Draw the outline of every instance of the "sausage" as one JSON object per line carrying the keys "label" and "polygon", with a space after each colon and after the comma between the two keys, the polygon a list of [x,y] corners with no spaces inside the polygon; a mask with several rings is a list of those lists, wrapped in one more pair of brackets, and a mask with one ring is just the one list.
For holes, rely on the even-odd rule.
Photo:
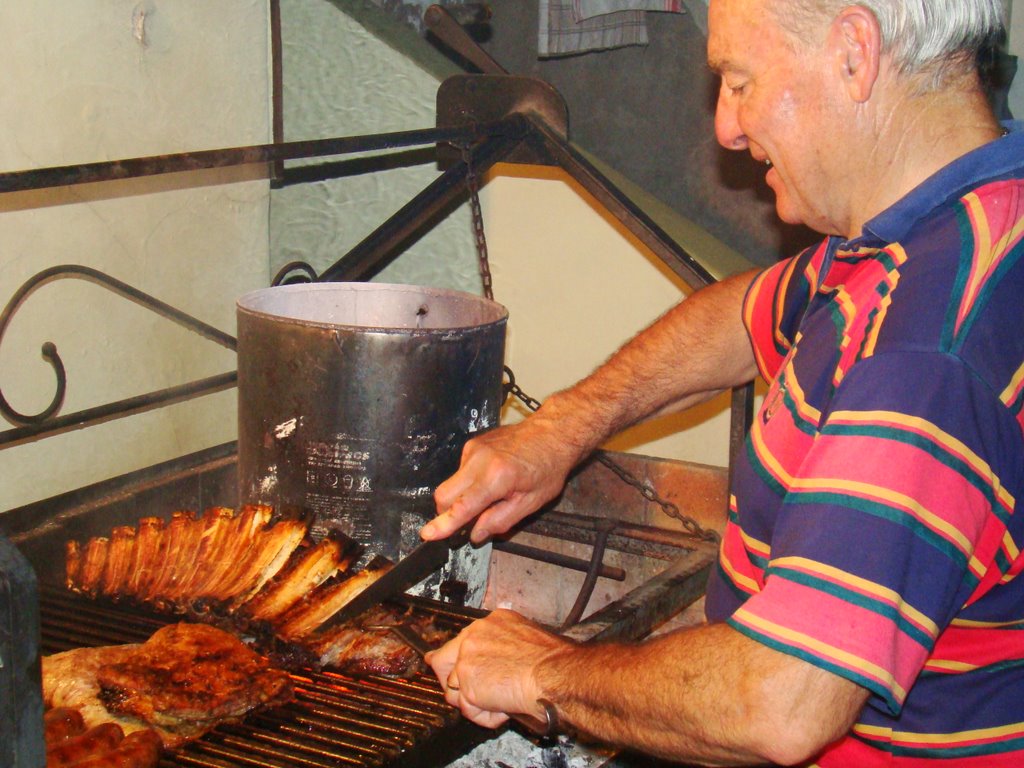
{"label": "sausage", "polygon": [[117,724],[112,722],[106,722],[95,726],[84,732],[68,739],[47,750],[47,768],[63,768],[71,765],[84,758],[109,751],[120,743],[124,737],[123,729]]}
{"label": "sausage", "polygon": [[156,768],[162,748],[161,737],[151,728],[130,733],[114,748],[104,754],[98,754],[73,764],[73,768]]}
{"label": "sausage", "polygon": [[44,739],[47,749],[51,748],[73,736],[79,735],[85,731],[84,720],[81,713],[77,708],[69,707],[56,707],[44,712]]}

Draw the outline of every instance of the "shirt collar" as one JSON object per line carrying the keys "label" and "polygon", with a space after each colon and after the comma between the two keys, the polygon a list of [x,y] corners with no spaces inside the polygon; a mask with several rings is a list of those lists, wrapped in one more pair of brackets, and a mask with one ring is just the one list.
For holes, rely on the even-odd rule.
{"label": "shirt collar", "polygon": [[878,240],[882,243],[899,242],[920,219],[951,199],[957,199],[983,182],[1009,176],[1024,169],[1024,121],[1007,121],[1002,125],[1010,131],[1004,137],[986,144],[960,157],[927,179],[900,200],[867,222],[862,235],[849,242],[849,246],[868,245],[868,241]]}

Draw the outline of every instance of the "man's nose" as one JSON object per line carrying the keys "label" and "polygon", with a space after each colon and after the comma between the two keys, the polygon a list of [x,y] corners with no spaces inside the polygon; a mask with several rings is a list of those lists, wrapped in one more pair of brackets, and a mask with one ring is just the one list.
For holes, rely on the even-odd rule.
{"label": "man's nose", "polygon": [[732,150],[743,150],[748,147],[748,139],[740,127],[738,120],[737,98],[723,83],[720,89],[715,115],[715,131],[717,140],[724,148]]}

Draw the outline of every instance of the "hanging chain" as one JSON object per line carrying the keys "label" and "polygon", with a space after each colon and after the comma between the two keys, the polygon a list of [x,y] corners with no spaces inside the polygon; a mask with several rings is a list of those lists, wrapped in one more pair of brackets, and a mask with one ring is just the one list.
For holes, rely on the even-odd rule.
{"label": "hanging chain", "polygon": [[466,167],[466,181],[470,194],[470,203],[473,231],[479,266],[484,296],[490,300],[494,299],[488,252],[479,197],[479,180],[472,162],[472,147],[467,143],[460,146],[463,161]]}
{"label": "hanging chain", "polygon": [[695,519],[682,513],[676,504],[659,496],[652,487],[632,474],[603,451],[598,451],[596,455],[597,460],[619,477],[625,483],[636,489],[645,499],[658,505],[663,510],[665,514],[679,521],[682,525],[686,533],[694,538],[718,544],[720,537],[715,530],[703,528]]}
{"label": "hanging chain", "polygon": [[[670,517],[679,521],[687,534],[694,538],[715,543],[720,540],[717,531],[703,528],[697,521],[681,512],[676,504],[659,496],[651,486],[638,478],[609,456],[602,449],[595,453],[597,460],[615,474],[620,480],[637,490],[644,499],[657,505]],[[471,146],[464,144],[459,147],[466,167],[466,181],[469,192],[473,229],[484,295],[487,299],[494,300],[493,287],[482,213],[479,200],[479,179],[473,166]],[[541,402],[527,394],[516,382],[512,370],[506,365],[504,370],[509,382],[503,387],[507,395],[515,395],[531,412],[540,409]]]}

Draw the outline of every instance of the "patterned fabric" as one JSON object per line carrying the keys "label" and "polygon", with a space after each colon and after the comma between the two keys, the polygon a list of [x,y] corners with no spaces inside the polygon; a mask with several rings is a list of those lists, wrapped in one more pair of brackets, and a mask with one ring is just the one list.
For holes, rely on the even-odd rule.
{"label": "patterned fabric", "polygon": [[[538,56],[543,57],[555,57],[636,45],[646,45],[648,40],[645,12],[661,12],[684,13],[686,9],[683,0],[539,0]],[[706,8],[701,0],[684,0],[696,7],[699,14],[694,15],[695,21],[703,20],[702,30],[706,33]]]}
{"label": "patterned fabric", "polygon": [[573,17],[577,22],[594,17],[626,10],[674,12],[679,13],[683,12],[682,0],[573,0],[572,5]]}
{"label": "patterned fabric", "polygon": [[538,56],[543,57],[554,57],[635,45],[646,45],[648,41],[646,24],[643,10],[625,10],[594,17],[579,21],[574,17],[572,0],[539,0]]}
{"label": "patterned fabric", "polygon": [[734,474],[730,516],[717,571],[708,588],[708,615],[771,647],[796,656],[866,687],[872,695],[852,733],[824,751],[819,766],[1024,766],[1024,579],[1015,578],[1024,566],[1024,515],[1014,513],[1024,488],[1024,134],[1018,131],[956,161],[865,227],[865,234],[851,242],[833,238],[762,273],[748,293],[744,311],[760,371],[771,384]]}

